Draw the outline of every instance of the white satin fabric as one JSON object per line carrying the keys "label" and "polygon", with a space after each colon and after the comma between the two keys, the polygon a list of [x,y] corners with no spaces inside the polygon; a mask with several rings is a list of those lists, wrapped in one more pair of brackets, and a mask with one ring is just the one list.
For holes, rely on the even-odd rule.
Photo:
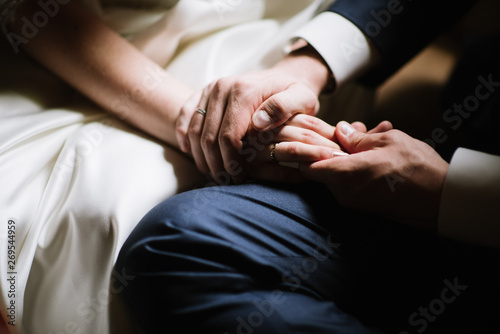
{"label": "white satin fabric", "polygon": [[[114,308],[116,291],[127,284],[127,273],[113,273],[113,265],[121,245],[141,217],[157,203],[181,191],[202,185],[203,181],[190,161],[172,149],[154,141],[103,112],[97,107],[76,94],[58,79],[26,57],[7,52],[2,44],[0,67],[0,280],[1,313],[5,317],[8,304],[15,303],[15,327],[7,326],[11,332],[40,334],[79,333],[99,334],[133,332],[126,319],[116,319]],[[103,8],[97,0],[83,0],[86,4],[114,28],[148,53],[149,47],[163,45],[163,50],[158,59],[166,64],[166,70],[193,87],[200,88],[218,77],[270,66],[282,56],[281,49],[293,32],[310,18],[325,2],[320,0],[182,0],[172,9],[137,10],[121,7]],[[15,268],[8,268],[9,226],[15,225]],[[14,276],[14,298],[10,292],[11,286],[7,278]]]}

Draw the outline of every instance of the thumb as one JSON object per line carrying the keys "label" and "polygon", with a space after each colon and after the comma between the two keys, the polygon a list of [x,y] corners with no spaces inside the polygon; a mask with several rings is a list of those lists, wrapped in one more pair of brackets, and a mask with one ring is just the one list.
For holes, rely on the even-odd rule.
{"label": "thumb", "polygon": [[317,96],[310,90],[306,87],[300,84],[292,84],[285,90],[275,94],[270,97],[265,101],[261,105],[252,116],[252,126],[259,131],[266,131],[278,127],[284,123],[294,115],[298,113],[304,113],[312,115],[316,114],[319,108],[319,102]]}
{"label": "thumb", "polygon": [[362,142],[366,138],[367,134],[356,130],[355,128],[345,121],[342,121],[337,124],[335,132],[339,143],[347,152],[351,153],[355,153],[363,151]]}

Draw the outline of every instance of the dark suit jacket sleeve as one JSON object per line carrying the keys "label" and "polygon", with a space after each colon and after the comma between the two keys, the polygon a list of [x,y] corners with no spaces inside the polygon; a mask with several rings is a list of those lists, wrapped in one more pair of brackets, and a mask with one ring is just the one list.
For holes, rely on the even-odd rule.
{"label": "dark suit jacket sleeve", "polygon": [[363,78],[364,82],[370,85],[377,85],[391,75],[445,29],[458,20],[476,1],[472,0],[451,1],[446,0],[338,0],[327,10],[340,14],[361,29],[379,51],[382,57],[382,63]]}

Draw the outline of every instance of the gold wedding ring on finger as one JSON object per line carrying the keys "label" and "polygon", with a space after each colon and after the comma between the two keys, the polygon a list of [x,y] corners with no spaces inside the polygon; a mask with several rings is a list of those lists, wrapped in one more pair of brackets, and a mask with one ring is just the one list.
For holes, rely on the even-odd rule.
{"label": "gold wedding ring on finger", "polygon": [[201,108],[197,108],[196,112],[200,114],[205,117],[207,113],[206,110],[205,110]]}
{"label": "gold wedding ring on finger", "polygon": [[271,162],[277,162],[276,155],[276,148],[278,144],[279,143],[273,143],[273,144],[270,151],[270,158]]}

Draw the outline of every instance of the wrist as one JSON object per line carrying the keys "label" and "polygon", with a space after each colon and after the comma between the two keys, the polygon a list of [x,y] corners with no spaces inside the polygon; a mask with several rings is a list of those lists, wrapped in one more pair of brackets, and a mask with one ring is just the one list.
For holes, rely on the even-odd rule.
{"label": "wrist", "polygon": [[[159,140],[175,147],[179,147],[175,134],[175,122],[181,108],[192,92],[190,88],[182,84],[166,73],[160,72],[159,80],[150,82],[139,79],[134,81],[144,83],[138,87],[134,84],[130,84],[125,90],[129,92],[118,96],[107,109],[128,123],[140,129]],[[148,85],[144,85],[145,81]]]}
{"label": "wrist", "polygon": [[303,39],[299,39],[291,45],[289,54],[274,67],[278,69],[283,70],[288,74],[295,77],[301,82],[311,89],[316,95],[320,95],[323,91],[333,91],[335,83],[333,76],[326,62],[314,48]]}
{"label": "wrist", "polygon": [[[154,131],[156,137],[165,142],[178,148],[179,146],[175,132],[175,122],[183,106],[192,94],[193,90],[189,87],[179,82],[171,83],[161,85],[158,90],[153,92],[154,96],[149,103],[155,117],[153,117],[150,127],[151,131]],[[172,89],[174,85],[175,83],[175,89]]]}

